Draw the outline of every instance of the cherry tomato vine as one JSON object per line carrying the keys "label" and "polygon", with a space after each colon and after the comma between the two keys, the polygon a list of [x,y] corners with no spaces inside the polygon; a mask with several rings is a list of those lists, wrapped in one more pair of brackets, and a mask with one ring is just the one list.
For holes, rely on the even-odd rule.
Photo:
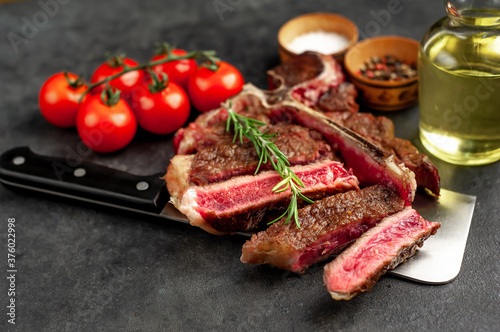
{"label": "cherry tomato vine", "polygon": [[[131,141],[136,132],[137,124],[147,131],[161,135],[173,133],[187,121],[191,109],[190,98],[198,109],[203,112],[219,106],[222,101],[240,91],[244,82],[243,78],[237,69],[219,59],[213,50],[192,51],[188,52],[170,47],[167,43],[158,43],[156,55],[147,62],[140,64],[122,55],[112,57],[108,56],[108,60],[96,69],[89,83],[76,74],[64,72],[55,74],[46,81],[40,90],[39,101],[40,111],[47,121],[56,126],[63,127],[71,127],[76,125],[80,137],[84,143],[97,152],[111,152],[121,149]],[[220,83],[228,76],[234,77],[232,86],[228,86]],[[208,94],[205,98],[206,91],[192,82],[200,82],[204,85],[209,85]],[[187,90],[194,91],[188,95]],[[138,75],[131,75],[134,71]]]}
{"label": "cherry tomato vine", "polygon": [[192,51],[187,53],[183,55],[177,55],[172,53],[170,49],[169,50],[166,57],[158,60],[150,61],[140,64],[136,66],[130,67],[125,64],[123,65],[124,69],[118,73],[96,82],[89,85],[87,90],[84,92],[80,98],[80,101],[94,88],[106,83],[121,76],[125,74],[133,71],[142,70],[166,63],[180,60],[191,59],[198,59],[205,60],[204,66],[208,68],[213,71],[217,71],[218,67],[217,63],[221,60],[216,57],[216,52],[212,50],[204,51]]}

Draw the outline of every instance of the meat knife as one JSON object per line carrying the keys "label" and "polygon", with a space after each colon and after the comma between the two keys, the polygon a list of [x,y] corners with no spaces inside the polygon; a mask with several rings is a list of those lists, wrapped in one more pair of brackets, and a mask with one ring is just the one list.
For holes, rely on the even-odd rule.
{"label": "meat knife", "polygon": [[[144,177],[87,162],[70,165],[64,158],[35,154],[27,147],[17,147],[3,153],[0,158],[0,180],[4,186],[48,194],[155,217],[159,217],[183,223],[189,223],[186,217],[168,202],[169,198],[162,172]],[[474,207],[476,197],[457,193],[442,189],[439,199],[417,193],[413,207],[427,220],[441,222],[441,227],[436,234],[428,239],[413,258],[388,273],[414,281],[429,284],[444,284],[456,279],[461,267]],[[251,233],[240,231],[239,235],[250,237]]]}

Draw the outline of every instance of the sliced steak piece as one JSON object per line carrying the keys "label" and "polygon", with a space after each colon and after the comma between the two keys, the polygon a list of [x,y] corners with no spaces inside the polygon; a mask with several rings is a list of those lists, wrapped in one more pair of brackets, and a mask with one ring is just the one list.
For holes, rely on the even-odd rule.
{"label": "sliced steak piece", "polygon": [[335,88],[333,87],[326,91],[320,98],[317,106],[322,112],[349,113],[356,113],[359,109],[359,105],[355,102],[358,95],[357,91],[355,87],[352,83],[346,82],[342,82],[339,86]]}
{"label": "sliced steak piece", "polygon": [[[182,193],[178,199],[171,197],[171,203],[186,215],[192,225],[200,227],[211,233],[217,234],[241,231],[247,231],[255,227],[263,218],[267,211],[281,210],[288,206],[291,195],[290,190],[279,193],[271,192],[275,185],[282,180],[276,171],[266,171],[254,176],[245,176],[235,177],[227,181],[204,186],[190,186]],[[304,183],[303,193],[311,199],[316,200],[335,193],[342,192],[358,188],[358,182],[355,176],[343,168],[341,163],[334,161],[325,161],[303,166],[296,166],[291,169]]]}
{"label": "sliced steak piece", "polygon": [[[236,176],[255,174],[259,161],[256,150],[251,142],[241,143],[219,143],[218,144],[199,148],[195,155],[177,155],[171,160],[165,177],[170,195],[176,197],[190,185],[204,185],[224,181]],[[274,141],[276,145],[287,157],[291,165],[303,165],[322,160],[337,160],[330,146],[319,133],[301,126],[284,123],[266,126],[263,130],[270,134],[277,134]],[[260,166],[260,171],[271,170],[273,165],[269,163]]]}
{"label": "sliced steak piece", "polygon": [[372,139],[370,138],[389,139],[394,137],[394,127],[393,123],[389,118],[382,116],[375,117],[372,113],[357,113],[335,112],[330,112],[328,113],[324,113],[327,117],[348,128],[365,138]]}
{"label": "sliced steak piece", "polygon": [[387,270],[392,269],[415,254],[417,247],[422,246],[424,240],[435,233],[440,226],[439,223],[426,221],[414,210],[408,207],[402,211],[383,219],[379,224],[365,233],[353,244],[330,263],[324,267],[324,282],[328,291],[335,300],[348,300],[360,293],[370,290],[377,281]]}
{"label": "sliced steak piece", "polygon": [[[316,53],[306,52],[305,53],[291,58],[287,61],[268,71],[267,72],[269,83],[269,89],[273,90],[282,86],[290,88],[304,82],[312,80],[318,77],[325,69],[325,64],[324,60],[325,58]],[[329,61],[327,64],[332,65]]]}
{"label": "sliced steak piece", "polygon": [[314,263],[325,259],[357,238],[368,229],[372,227],[383,218],[404,208],[404,201],[392,191],[382,186],[373,186],[357,191],[350,191],[325,198],[299,210],[299,220],[302,227],[298,228],[292,221],[285,226],[284,219],[279,221],[272,225],[266,230],[254,235],[243,245],[241,261],[250,264],[268,264],[283,269],[301,273]]}
{"label": "sliced steak piece", "polygon": [[373,143],[379,146],[383,150],[390,154],[395,155],[398,162],[404,163],[406,167],[407,167],[415,173],[416,180],[418,187],[427,188],[435,195],[439,195],[440,189],[440,178],[436,168],[426,155],[419,153],[418,149],[412,145],[409,141],[398,138],[385,138],[381,140],[374,138]]}
{"label": "sliced steak piece", "polygon": [[381,184],[398,193],[405,201],[407,206],[410,206],[413,200],[416,188],[415,174],[403,165],[395,162],[394,156],[386,153],[376,146],[359,135],[333,121],[322,114],[295,102],[283,101],[280,108],[273,111],[273,116],[277,117],[281,120],[297,123],[320,132],[337,153],[344,162],[346,166],[351,169],[358,178],[362,186],[369,186],[377,184]]}
{"label": "sliced steak piece", "polygon": [[305,52],[272,69],[267,72],[271,90],[279,87],[284,88],[289,88],[293,98],[307,106],[311,107],[316,105],[323,94],[330,89],[338,87],[345,79],[341,66],[330,56],[312,52]]}
{"label": "sliced steak piece", "polygon": [[[196,152],[199,148],[215,144],[232,142],[233,137],[230,133],[226,132],[226,122],[228,114],[227,110],[223,107],[204,113],[199,116],[185,128],[178,129],[174,137],[174,149],[176,154],[190,154]],[[263,105],[263,100],[258,96],[247,94],[239,94],[227,100],[232,102],[232,110],[247,117],[253,118],[268,123],[269,121],[268,116],[270,112],[269,108]]]}
{"label": "sliced steak piece", "polygon": [[403,139],[394,137],[394,127],[391,120],[382,116],[376,117],[369,113],[329,112],[331,113],[324,113],[327,117],[357,133],[378,147],[389,155],[394,155],[396,164],[402,163],[409,169],[415,173],[415,177],[418,187],[427,188],[435,195],[439,195],[440,189],[440,178],[436,168],[426,155],[419,153],[418,149],[408,141]]}
{"label": "sliced steak piece", "polygon": [[[189,181],[194,184],[198,185],[202,185],[226,180],[232,177],[241,175],[254,174],[259,163],[259,159],[253,143],[247,142],[248,143],[224,144],[219,144],[204,148],[198,151],[195,155],[190,172]],[[326,159],[333,160],[334,154],[330,146],[324,141],[319,133],[300,126],[282,123],[275,126],[269,126],[262,130],[272,134],[277,134],[275,141],[275,145],[284,153],[291,165],[304,165],[322,159]],[[268,170],[272,169],[272,165],[268,163],[261,166],[260,170]]]}

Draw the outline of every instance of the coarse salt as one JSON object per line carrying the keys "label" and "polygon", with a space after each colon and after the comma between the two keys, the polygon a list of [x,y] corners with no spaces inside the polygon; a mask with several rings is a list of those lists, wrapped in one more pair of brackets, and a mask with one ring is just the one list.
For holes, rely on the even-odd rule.
{"label": "coarse salt", "polygon": [[346,48],[350,41],[343,35],[333,32],[327,32],[319,30],[303,34],[296,37],[287,45],[287,49],[293,53],[300,54],[306,51],[313,51],[327,55],[339,52]]}

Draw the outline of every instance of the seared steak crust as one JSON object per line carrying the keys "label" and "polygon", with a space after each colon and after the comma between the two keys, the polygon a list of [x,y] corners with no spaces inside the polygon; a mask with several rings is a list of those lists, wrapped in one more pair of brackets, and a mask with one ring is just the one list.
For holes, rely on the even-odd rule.
{"label": "seared steak crust", "polygon": [[[222,181],[240,175],[253,174],[257,168],[259,162],[259,158],[255,149],[252,143],[246,142],[247,143],[219,144],[199,149],[195,156],[190,170],[185,170],[190,173],[189,179],[192,184],[201,185]],[[264,129],[270,134],[278,134],[275,139],[275,144],[287,157],[291,165],[304,165],[319,160],[327,159],[331,160],[335,159],[331,148],[318,132],[299,126],[285,123],[281,123],[274,126],[271,125]],[[266,170],[273,169],[271,164],[262,164],[260,170]]]}
{"label": "seared steak crust", "polygon": [[324,113],[325,115],[338,123],[352,130],[365,138],[390,139],[394,137],[394,127],[393,123],[389,118],[382,116],[375,117],[372,113],[357,113],[335,112]]}
{"label": "seared steak crust", "polygon": [[[185,128],[178,129],[174,137],[174,149],[176,154],[190,154],[196,152],[199,148],[221,143],[231,143],[233,138],[231,134],[226,131],[226,122],[228,115],[228,111],[222,107],[211,111],[204,113],[199,116]],[[256,96],[248,95],[241,99],[238,95],[233,98],[229,98],[232,100],[232,108],[235,112],[251,118],[259,120],[268,123],[268,116],[271,110],[262,104],[262,99]]]}
{"label": "seared steak crust", "polygon": [[350,191],[325,198],[299,210],[299,219],[301,227],[299,228],[292,222],[286,225],[283,219],[272,225],[266,230],[254,235],[243,247],[241,260],[246,263],[253,264],[269,264],[284,269],[296,272],[303,272],[311,265],[316,262],[327,258],[333,253],[344,247],[374,225],[383,218],[404,208],[405,201],[392,191],[382,186],[378,185],[356,191]]}
{"label": "seared steak crust", "polygon": [[291,58],[287,61],[279,65],[268,72],[269,85],[271,90],[278,88],[283,84],[287,87],[292,87],[298,84],[317,78],[324,70],[324,65],[321,57],[314,53],[307,52],[307,53]]}
{"label": "seared steak crust", "polygon": [[357,95],[358,95],[357,91],[352,83],[347,82],[343,82],[336,88],[331,88],[324,93],[320,98],[317,106],[321,111],[326,112],[346,112],[353,113],[358,112],[359,106],[356,102]]}

